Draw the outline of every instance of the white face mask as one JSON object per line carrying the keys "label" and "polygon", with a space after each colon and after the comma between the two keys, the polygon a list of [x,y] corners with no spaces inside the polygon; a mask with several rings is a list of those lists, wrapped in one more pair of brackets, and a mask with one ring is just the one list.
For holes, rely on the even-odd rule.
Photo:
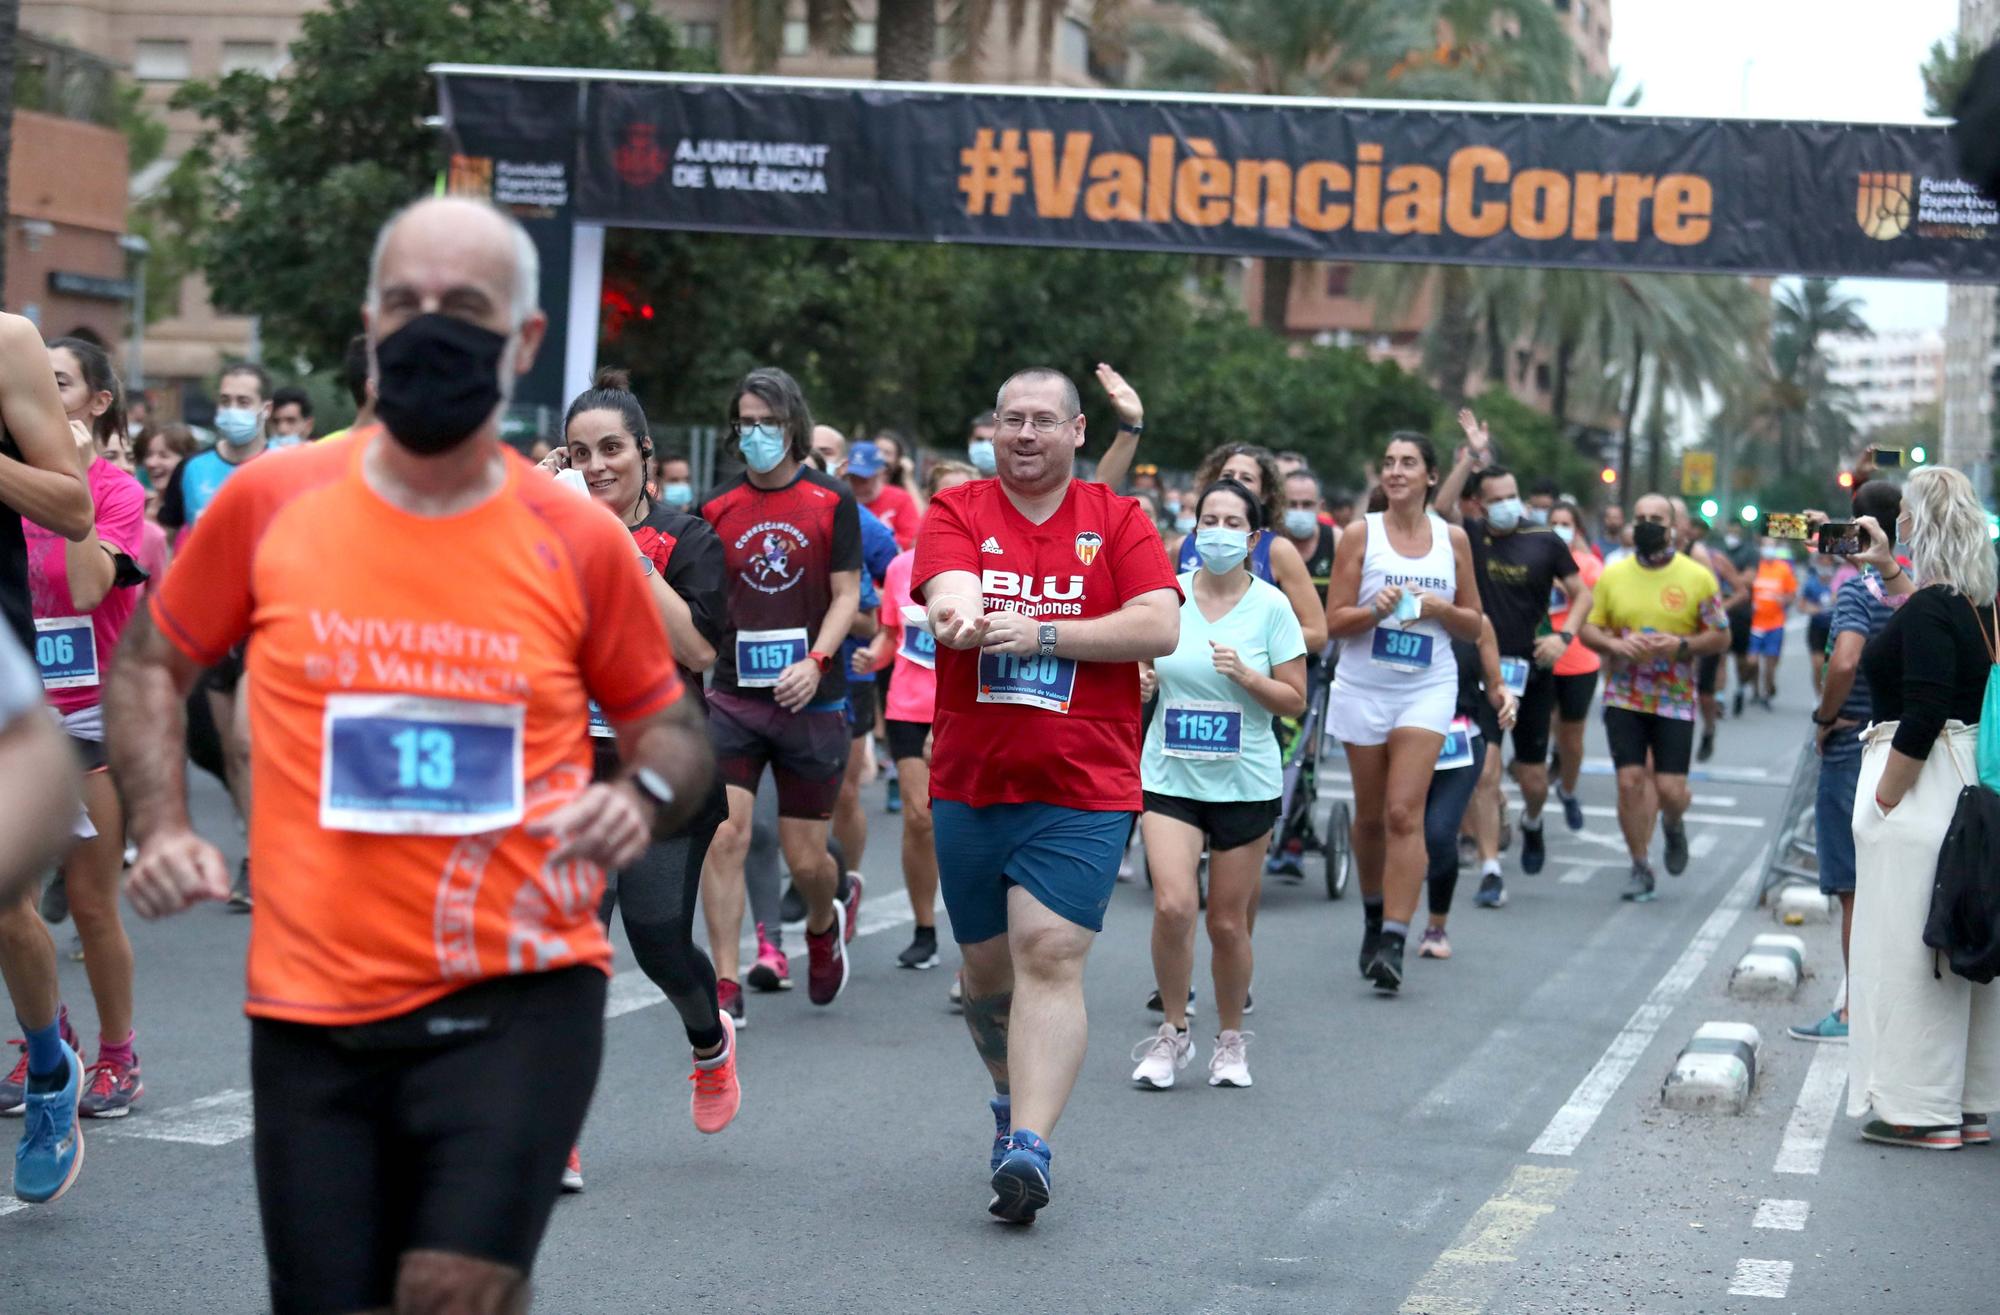
{"label": "white face mask", "polygon": [[1553,533],[1567,546],[1574,542],[1574,531],[1572,527],[1566,524],[1553,526]]}

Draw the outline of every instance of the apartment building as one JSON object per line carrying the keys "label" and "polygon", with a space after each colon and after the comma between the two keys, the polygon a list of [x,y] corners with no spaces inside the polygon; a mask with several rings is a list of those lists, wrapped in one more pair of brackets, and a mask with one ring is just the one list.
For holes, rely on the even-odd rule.
{"label": "apartment building", "polygon": [[1828,383],[1847,391],[1855,404],[1855,425],[1863,436],[1885,426],[1912,421],[1927,408],[1940,405],[1944,390],[1945,348],[1941,329],[1884,332],[1870,337],[1832,337],[1824,342]]}

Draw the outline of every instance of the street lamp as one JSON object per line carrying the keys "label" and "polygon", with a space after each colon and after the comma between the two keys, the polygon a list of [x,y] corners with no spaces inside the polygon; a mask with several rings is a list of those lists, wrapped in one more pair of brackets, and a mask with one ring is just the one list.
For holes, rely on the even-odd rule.
{"label": "street lamp", "polygon": [[146,319],[146,267],[151,245],[141,234],[126,234],[119,237],[118,244],[127,253],[133,288],[131,303],[132,323],[127,365],[128,384],[134,393],[142,392],[146,385],[143,362],[144,334]]}

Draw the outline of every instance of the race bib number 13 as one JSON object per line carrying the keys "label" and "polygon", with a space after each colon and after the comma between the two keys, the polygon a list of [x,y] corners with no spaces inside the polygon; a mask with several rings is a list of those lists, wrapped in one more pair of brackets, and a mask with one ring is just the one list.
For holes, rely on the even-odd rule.
{"label": "race bib number 13", "polygon": [[383,834],[466,835],[512,827],[523,817],[523,706],[398,695],[334,695],[328,697],[323,724],[320,824],[327,829]]}

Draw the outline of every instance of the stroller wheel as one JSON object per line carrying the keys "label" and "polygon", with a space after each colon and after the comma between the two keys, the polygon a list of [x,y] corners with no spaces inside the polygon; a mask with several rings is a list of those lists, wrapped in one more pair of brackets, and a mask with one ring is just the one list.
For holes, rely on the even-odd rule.
{"label": "stroller wheel", "polygon": [[1330,900],[1342,899],[1346,892],[1352,875],[1352,854],[1350,842],[1351,812],[1349,804],[1342,800],[1333,803],[1329,813],[1324,849],[1325,875],[1327,893]]}

